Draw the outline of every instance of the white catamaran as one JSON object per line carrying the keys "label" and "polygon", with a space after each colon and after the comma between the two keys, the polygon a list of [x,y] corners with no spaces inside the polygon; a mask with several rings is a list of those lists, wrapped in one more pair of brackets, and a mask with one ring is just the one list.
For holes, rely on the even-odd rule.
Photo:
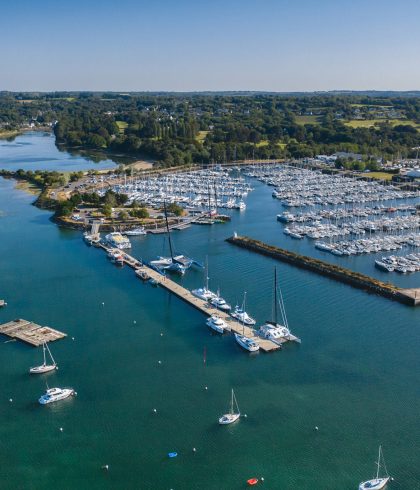
{"label": "white catamaran", "polygon": [[225,414],[221,417],[219,419],[219,424],[222,425],[227,425],[233,423],[239,419],[241,414],[239,408],[234,392],[233,388],[232,390],[231,395],[231,402],[230,409],[229,413]]}
{"label": "white catamaran", "polygon": [[[380,445],[379,448],[378,461],[376,462],[377,468],[376,477],[370,480],[363,482],[359,484],[359,490],[379,490],[385,488],[390,479],[386,467],[382,452],[382,448]],[[381,459],[382,459],[384,469],[386,477],[379,477],[379,475],[381,464]]]}
{"label": "white catamaran", "polygon": [[[46,342],[45,341],[42,345],[43,349],[43,364],[38,366],[32,367],[28,370],[32,374],[40,374],[52,371],[56,369],[58,369],[57,365]],[[47,364],[46,355],[46,350],[51,358],[52,364]]]}

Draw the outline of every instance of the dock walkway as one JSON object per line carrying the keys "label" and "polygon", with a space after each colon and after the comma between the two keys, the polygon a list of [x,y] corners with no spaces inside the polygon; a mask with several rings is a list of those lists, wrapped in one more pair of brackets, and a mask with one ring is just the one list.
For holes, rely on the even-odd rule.
{"label": "dock walkway", "polygon": [[56,341],[67,336],[68,335],[64,333],[46,326],[41,326],[33,322],[22,319],[17,319],[0,325],[0,334],[2,334],[25,342],[34,346],[39,346],[46,342]]}
{"label": "dock walkway", "polygon": [[[300,342],[300,339],[292,335],[287,338],[280,339],[276,342],[257,336],[255,330],[239,322],[233,318],[228,313],[218,310],[207,302],[195,296],[187,289],[177,283],[168,277],[161,274],[157,271],[139,261],[125,252],[122,251],[123,258],[125,263],[137,271],[140,269],[158,284],[188,303],[200,311],[207,316],[211,316],[212,314],[216,314],[225,321],[230,332],[242,334],[258,342],[262,351],[269,352],[280,349],[283,344],[289,341]],[[112,249],[101,243],[99,247],[108,252]]]}

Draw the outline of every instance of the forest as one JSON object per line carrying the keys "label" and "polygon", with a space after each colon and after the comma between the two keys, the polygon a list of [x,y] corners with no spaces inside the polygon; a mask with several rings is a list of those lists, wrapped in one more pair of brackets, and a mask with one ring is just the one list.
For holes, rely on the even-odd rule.
{"label": "forest", "polygon": [[303,158],[340,151],[361,154],[366,161],[392,160],[417,156],[420,143],[420,97],[406,94],[377,95],[357,93],[270,94],[258,93],[231,94],[133,93],[128,94],[106,93],[18,93],[2,92],[0,96],[0,132],[14,130],[29,124],[37,125],[50,124],[56,136],[56,143],[67,148],[93,148],[152,160],[163,166],[230,162],[251,159]]}

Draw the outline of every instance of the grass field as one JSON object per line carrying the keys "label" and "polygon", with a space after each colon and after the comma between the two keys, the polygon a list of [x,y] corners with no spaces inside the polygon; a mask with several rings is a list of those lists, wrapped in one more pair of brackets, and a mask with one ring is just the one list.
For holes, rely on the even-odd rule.
{"label": "grass field", "polygon": [[366,172],[368,173],[363,173],[362,176],[367,177],[368,177],[380,180],[391,180],[392,178],[392,174],[384,172]]}
{"label": "grass field", "polygon": [[126,128],[128,127],[128,123],[124,121],[116,121],[116,123],[119,129],[120,134],[122,134],[124,133]]}
{"label": "grass field", "polygon": [[[269,141],[267,140],[261,140],[261,141],[255,144],[256,148],[268,146],[269,145]],[[283,149],[286,148],[287,144],[285,143],[277,142],[276,145],[281,148]]]}
{"label": "grass field", "polygon": [[310,124],[319,124],[319,117],[317,116],[295,116],[296,123],[301,125]]}
{"label": "grass field", "polygon": [[196,137],[196,139],[199,143],[203,143],[207,135],[210,131],[199,131]]}
{"label": "grass field", "polygon": [[415,122],[416,121],[401,119],[393,119],[389,120],[381,119],[374,119],[370,120],[352,120],[345,122],[345,125],[349,126],[353,128],[367,128],[372,127],[381,123],[385,123],[387,122],[393,126],[400,125],[409,125],[417,128],[417,130],[420,130],[420,125]]}

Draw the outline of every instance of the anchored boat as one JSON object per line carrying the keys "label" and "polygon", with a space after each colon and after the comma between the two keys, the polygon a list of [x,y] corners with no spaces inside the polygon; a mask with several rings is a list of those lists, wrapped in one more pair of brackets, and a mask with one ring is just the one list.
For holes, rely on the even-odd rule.
{"label": "anchored boat", "polygon": [[230,411],[226,414],[219,418],[219,424],[222,425],[227,425],[233,423],[239,419],[240,417],[240,412],[239,408],[234,392],[232,388],[231,395],[231,400]]}
{"label": "anchored boat", "polygon": [[73,388],[61,388],[55,387],[57,388],[51,388],[47,389],[45,394],[41,396],[38,400],[40,404],[44,405],[56,402],[67,398],[76,394]]}
{"label": "anchored boat", "polygon": [[[42,346],[43,348],[43,364],[38,366],[32,367],[28,370],[32,374],[41,374],[52,371],[58,369],[57,365],[46,342],[43,342]],[[52,364],[47,364],[46,357],[46,352],[48,352],[52,362]]]}
{"label": "anchored boat", "polygon": [[[390,479],[386,468],[385,463],[382,452],[382,448],[380,445],[379,448],[378,461],[376,462],[377,468],[376,477],[370,480],[363,482],[359,484],[359,490],[379,490],[385,488]],[[381,464],[381,459],[382,459],[385,472],[386,476],[384,477],[379,477],[379,475]]]}

